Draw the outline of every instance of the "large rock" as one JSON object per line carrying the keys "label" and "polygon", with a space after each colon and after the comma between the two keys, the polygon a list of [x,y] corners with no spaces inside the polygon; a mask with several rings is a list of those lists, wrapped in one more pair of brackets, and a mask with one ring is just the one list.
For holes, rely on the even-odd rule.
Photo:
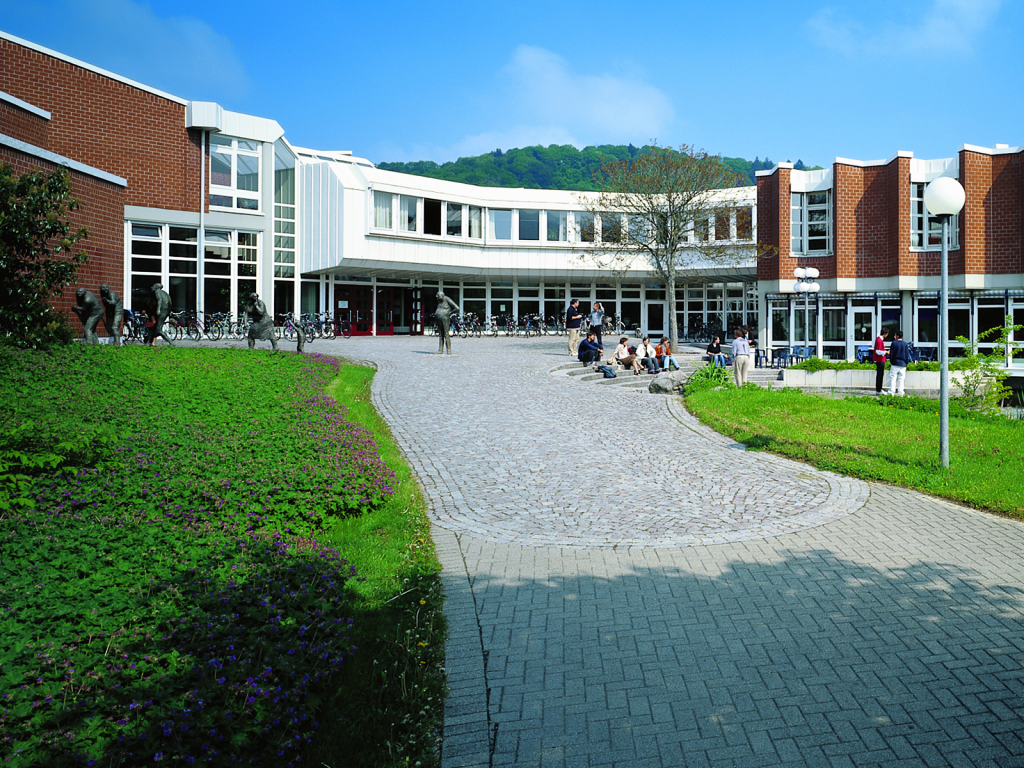
{"label": "large rock", "polygon": [[653,394],[682,394],[684,390],[686,374],[679,370],[676,371],[660,373],[651,380],[648,386],[649,392]]}

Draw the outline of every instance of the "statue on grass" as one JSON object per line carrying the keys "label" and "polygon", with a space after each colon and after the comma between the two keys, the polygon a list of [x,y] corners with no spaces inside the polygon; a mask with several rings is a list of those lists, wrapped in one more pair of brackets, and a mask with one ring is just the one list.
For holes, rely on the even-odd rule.
{"label": "statue on grass", "polygon": [[88,344],[98,344],[99,340],[95,330],[104,313],[103,306],[95,294],[83,288],[78,288],[76,292],[76,306],[72,307],[81,320],[84,326],[84,342]]}
{"label": "statue on grass", "polygon": [[437,326],[439,338],[439,347],[438,354],[443,354],[447,349],[447,354],[451,355],[451,344],[450,317],[453,310],[457,313],[460,311],[458,305],[445,295],[441,289],[436,295],[438,303],[434,316]]}
{"label": "statue on grass", "polygon": [[273,321],[264,303],[255,292],[250,294],[249,300],[246,307],[246,312],[249,316],[251,321],[248,333],[248,348],[253,349],[257,340],[270,340],[274,351],[278,350],[277,340],[274,331]]}
{"label": "statue on grass", "polygon": [[100,297],[106,310],[106,322],[110,330],[115,345],[120,345],[121,341],[121,331],[123,315],[123,306],[122,301],[118,293],[109,288],[108,284],[101,284],[100,289]]}
{"label": "statue on grass", "polygon": [[171,300],[169,294],[163,290],[162,283],[154,283],[152,287],[153,326],[151,332],[150,345],[154,347],[157,337],[163,338],[169,345],[173,346],[173,341],[163,332],[163,327],[170,313],[171,305]]}

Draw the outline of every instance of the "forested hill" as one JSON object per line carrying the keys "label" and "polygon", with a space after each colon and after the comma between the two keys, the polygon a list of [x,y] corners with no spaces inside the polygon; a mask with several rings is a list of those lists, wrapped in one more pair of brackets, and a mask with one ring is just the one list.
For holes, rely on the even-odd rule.
{"label": "forested hill", "polygon": [[[571,145],[553,145],[547,147],[537,146],[493,152],[439,164],[432,161],[390,162],[377,163],[378,168],[405,173],[484,186],[496,186],[587,191],[596,189],[593,179],[603,161],[633,158],[645,149],[633,146],[613,145],[589,146],[580,151]],[[724,161],[751,184],[754,184],[754,171],[773,168],[775,162],[767,158],[751,160],[724,157]],[[804,164],[798,159],[795,169],[805,169]]]}

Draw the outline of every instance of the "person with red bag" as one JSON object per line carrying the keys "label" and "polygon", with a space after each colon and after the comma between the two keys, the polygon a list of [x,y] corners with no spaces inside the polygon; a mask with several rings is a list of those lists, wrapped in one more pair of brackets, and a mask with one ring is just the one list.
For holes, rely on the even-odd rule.
{"label": "person with red bag", "polygon": [[882,393],[886,356],[885,340],[889,333],[888,328],[882,328],[875,340],[872,355],[872,359],[876,366],[876,396]]}

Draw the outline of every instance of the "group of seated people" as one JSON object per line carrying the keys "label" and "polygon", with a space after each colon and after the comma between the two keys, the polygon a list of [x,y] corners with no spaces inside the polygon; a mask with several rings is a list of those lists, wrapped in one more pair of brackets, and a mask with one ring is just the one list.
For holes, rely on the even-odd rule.
{"label": "group of seated people", "polygon": [[[634,375],[640,375],[644,369],[651,374],[680,367],[672,355],[668,338],[663,336],[659,344],[653,346],[646,335],[637,346],[633,347],[628,346],[629,337],[621,337],[618,346],[607,361],[608,365],[614,362],[633,370]],[[580,342],[578,350],[578,358],[584,365],[601,364],[604,348],[596,339],[594,331],[588,333],[586,339]]]}

